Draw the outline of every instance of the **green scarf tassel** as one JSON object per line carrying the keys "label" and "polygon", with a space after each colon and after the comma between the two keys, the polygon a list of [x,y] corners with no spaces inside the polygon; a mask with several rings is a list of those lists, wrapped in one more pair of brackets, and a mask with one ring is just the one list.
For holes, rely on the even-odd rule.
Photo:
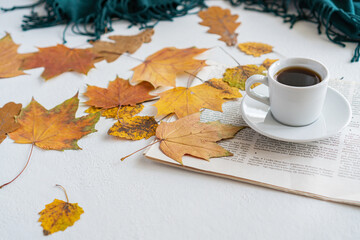
{"label": "green scarf tassel", "polygon": [[[25,6],[19,6],[8,9],[1,9],[4,11],[8,11],[25,8],[32,8],[30,16],[24,16],[22,27],[23,30],[27,30],[39,28],[49,27],[60,24],[66,24],[63,36],[63,40],[65,43],[65,33],[68,27],[72,24],[71,30],[75,33],[90,36],[95,40],[99,39],[102,34],[113,30],[111,25],[114,19],[121,19],[128,20],[133,25],[140,24],[141,29],[153,27],[157,22],[151,26],[148,22],[163,20],[171,20],[175,17],[186,15],[188,11],[196,7],[206,7],[203,0],[39,0],[37,3]],[[48,15],[40,16],[34,10],[35,6],[43,5]]]}
{"label": "green scarf tassel", "polygon": [[[186,15],[192,9],[196,7],[206,7],[204,0],[40,0],[36,3],[31,5],[16,7],[9,9],[1,9],[7,11],[22,8],[32,8],[31,14],[24,17],[22,28],[24,30],[54,26],[60,24],[66,24],[63,37],[64,43],[66,29],[71,25],[72,31],[78,34],[90,36],[95,40],[99,39],[101,35],[106,32],[112,31],[111,22],[116,19],[121,19],[128,20],[133,25],[140,24],[141,28],[146,28],[153,27],[160,20],[171,20],[175,17]],[[321,27],[325,25],[325,32],[330,41],[343,46],[348,42],[358,43],[351,62],[358,62],[360,58],[360,4],[359,0],[228,0],[234,6],[244,3],[246,5],[245,9],[271,13],[283,17],[285,22],[290,22],[290,29],[297,22],[303,20],[309,21],[318,24],[318,32],[321,33]],[[35,6],[44,5],[47,15],[43,16],[39,16],[34,10]],[[292,14],[288,12],[291,3],[296,9],[296,13]],[[152,26],[148,23],[153,21],[156,21]]]}
{"label": "green scarf tassel", "polygon": [[[292,28],[295,23],[302,20],[313,22],[318,24],[318,33],[321,34],[321,27],[325,26],[325,32],[329,40],[341,46],[345,47],[345,42],[349,42],[358,43],[351,62],[358,62],[360,58],[360,2],[356,0],[280,0],[230,0],[231,4],[235,6],[243,3],[247,6],[246,9],[264,12],[269,12],[279,16],[283,17],[285,22],[291,22],[290,28]],[[295,6],[297,13],[293,14],[287,13],[291,3]]]}

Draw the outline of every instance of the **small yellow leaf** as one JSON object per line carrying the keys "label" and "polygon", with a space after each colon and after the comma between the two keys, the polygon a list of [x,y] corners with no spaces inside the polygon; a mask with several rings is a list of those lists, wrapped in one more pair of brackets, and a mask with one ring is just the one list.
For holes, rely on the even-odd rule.
{"label": "small yellow leaf", "polygon": [[80,219],[80,215],[84,213],[83,209],[76,203],[70,203],[60,200],[56,199],[51,203],[46,205],[44,210],[39,213],[40,217],[38,221],[42,223],[43,231],[44,235],[49,235],[58,231],[64,231],[68,226],[72,226],[76,221]]}
{"label": "small yellow leaf", "polygon": [[[248,78],[253,75],[258,74],[265,75],[267,75],[263,72],[266,71],[265,67],[261,66],[260,67],[256,65],[242,65],[244,66],[239,66],[232,68],[227,68],[223,76],[223,81],[227,82],[230,86],[238,88],[242,90],[245,90],[245,83]],[[257,83],[252,85],[252,88],[260,84]]]}
{"label": "small yellow leaf", "polygon": [[267,69],[269,69],[270,66],[275,62],[279,60],[280,59],[270,59],[268,58],[263,61],[262,66],[263,66]]}
{"label": "small yellow leaf", "polygon": [[231,99],[238,98],[242,97],[242,95],[237,88],[229,86],[230,85],[226,83],[220,79],[213,78],[205,82],[204,85],[213,88],[217,89],[221,95],[222,98],[225,99]]}
{"label": "small yellow leaf", "polygon": [[254,57],[258,57],[264,54],[271,53],[273,48],[272,46],[267,44],[254,42],[244,42],[246,43],[242,43],[238,44],[239,49],[243,52],[249,55],[253,55]]}
{"label": "small yellow leaf", "polygon": [[156,129],[158,125],[154,117],[146,116],[135,116],[137,117],[119,119],[119,121],[117,122],[109,129],[108,134],[114,136],[121,138],[123,138],[133,140],[139,140],[144,138],[147,139],[155,135]]}
{"label": "small yellow leaf", "polygon": [[106,109],[94,107],[93,106],[88,108],[88,109],[84,111],[87,113],[95,113],[100,111],[101,112],[101,116],[108,118],[120,119],[123,118],[130,118],[135,115],[139,113],[143,110],[144,107],[143,104],[138,104],[134,106],[124,106],[120,107],[120,109],[117,107]]}

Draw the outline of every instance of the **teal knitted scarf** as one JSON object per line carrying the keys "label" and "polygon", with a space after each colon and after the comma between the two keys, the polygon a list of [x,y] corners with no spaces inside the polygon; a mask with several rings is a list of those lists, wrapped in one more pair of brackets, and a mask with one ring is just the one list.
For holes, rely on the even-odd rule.
{"label": "teal knitted scarf", "polygon": [[[24,17],[22,28],[24,30],[54,26],[60,24],[66,24],[64,35],[67,28],[71,27],[72,31],[78,34],[91,36],[93,40],[99,39],[101,35],[106,32],[112,31],[111,21],[118,19],[128,20],[131,25],[139,24],[141,28],[153,27],[160,20],[171,20],[175,17],[186,15],[192,9],[196,7],[206,7],[203,0],[41,0],[31,5],[14,7],[10,9],[1,9],[7,11],[22,8],[32,8],[30,15]],[[333,42],[342,46],[347,42],[351,42],[358,43],[351,62],[355,62],[359,61],[360,55],[360,0],[228,0],[234,6],[244,3],[246,5],[245,9],[271,13],[283,17],[285,22],[290,22],[290,28],[297,22],[303,20],[310,21],[318,24],[318,32],[321,33],[321,27],[324,26],[327,37]],[[35,11],[35,7],[43,5],[48,14],[41,16]],[[291,14],[289,10],[292,4],[295,8],[297,12]]]}
{"label": "teal knitted scarf", "polygon": [[[24,17],[22,29],[25,30],[48,27],[60,24],[66,24],[65,31],[70,25],[73,32],[79,34],[94,37],[90,40],[98,40],[102,34],[113,30],[111,24],[113,20],[119,19],[128,20],[133,25],[140,24],[140,28],[151,28],[156,24],[158,20],[171,20],[175,17],[186,15],[188,11],[196,7],[205,7],[204,0],[40,0],[32,5],[22,6],[18,6],[8,9],[1,8],[4,11],[11,11],[17,9],[32,8],[30,15]],[[48,15],[41,16],[33,9],[39,5],[43,5]],[[155,22],[154,24],[150,25],[151,20]]]}
{"label": "teal knitted scarf", "polygon": [[[318,33],[321,34],[321,29],[323,25],[325,28],[325,32],[329,40],[341,46],[345,47],[345,42],[349,42],[358,43],[351,62],[358,62],[360,57],[360,0],[278,0],[254,0],[250,1],[246,0],[230,0],[231,4],[236,6],[244,2],[247,6],[245,9],[271,13],[283,17],[285,22],[291,22],[290,28],[292,28],[295,23],[302,20],[313,22],[317,24]],[[291,7],[291,3],[295,8],[297,13],[289,13],[288,9]]]}

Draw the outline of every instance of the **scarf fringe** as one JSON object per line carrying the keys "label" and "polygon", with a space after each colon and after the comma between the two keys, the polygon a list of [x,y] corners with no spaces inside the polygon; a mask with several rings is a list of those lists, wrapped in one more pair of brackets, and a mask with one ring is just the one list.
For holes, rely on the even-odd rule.
{"label": "scarf fringe", "polygon": [[[17,6],[10,8],[0,10],[7,11],[12,11],[18,9],[32,8],[31,14],[24,17],[21,27],[25,31],[33,29],[49,27],[60,24],[66,24],[63,34],[63,42],[66,43],[65,35],[67,30],[71,24],[71,29],[74,33],[92,37],[89,41],[94,41],[99,39],[102,34],[113,31],[112,24],[112,20],[128,20],[130,24],[129,28],[140,23],[140,29],[152,28],[161,20],[166,20],[171,21],[175,17],[185,16],[190,10],[196,7],[202,8],[206,7],[204,0],[180,0],[175,3],[166,3],[144,8],[135,12],[129,12],[134,1],[132,0],[101,0],[97,1],[96,11],[87,15],[88,16],[75,20],[69,19],[59,6],[54,0],[40,0],[36,3],[31,5]],[[38,5],[44,5],[47,15],[43,16],[39,16],[34,10]],[[156,21],[152,24],[148,24],[152,21]]]}
{"label": "scarf fringe", "polygon": [[[358,43],[353,56],[350,62],[358,62],[360,58],[360,39],[351,39],[347,36],[343,34],[333,26],[330,20],[334,12],[333,8],[325,3],[318,3],[312,6],[310,9],[306,10],[304,8],[312,5],[308,4],[312,1],[311,0],[301,1],[297,0],[293,3],[298,14],[288,14],[288,8],[290,4],[290,0],[284,1],[280,4],[278,2],[261,0],[229,0],[232,5],[237,6],[243,3],[246,5],[245,9],[255,11],[272,13],[277,16],[284,18],[284,22],[290,22],[290,28],[293,28],[294,24],[299,21],[307,21],[312,22],[317,24],[317,29],[319,34],[321,34],[321,28],[324,27],[326,36],[330,41],[343,47],[345,47],[345,42],[349,42]],[[360,19],[353,15],[352,20],[360,24]],[[256,8],[250,7],[254,5],[258,6]]]}

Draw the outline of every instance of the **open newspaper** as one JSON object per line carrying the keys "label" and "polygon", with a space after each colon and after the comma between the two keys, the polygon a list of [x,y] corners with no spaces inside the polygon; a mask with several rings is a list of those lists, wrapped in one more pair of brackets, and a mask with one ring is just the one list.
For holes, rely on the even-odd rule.
{"label": "open newspaper", "polygon": [[[151,146],[145,154],[145,156],[156,161],[189,170],[237,180],[283,191],[335,202],[350,204],[360,206],[360,83],[334,80],[329,84],[344,95],[351,102],[353,113],[352,121],[343,131],[332,137],[320,141],[305,143],[293,143],[275,140],[261,135],[249,128],[240,131],[234,138],[217,142],[235,155],[231,157],[211,158],[210,162],[189,156],[183,156],[183,166],[163,154],[158,143]],[[209,110],[205,110],[201,115],[201,121],[205,122],[219,120],[223,123],[237,125],[245,125],[240,112],[241,98],[237,101],[231,101],[223,104],[223,113]],[[203,79],[208,79],[206,75],[213,77],[218,74],[219,66],[202,75]]]}

